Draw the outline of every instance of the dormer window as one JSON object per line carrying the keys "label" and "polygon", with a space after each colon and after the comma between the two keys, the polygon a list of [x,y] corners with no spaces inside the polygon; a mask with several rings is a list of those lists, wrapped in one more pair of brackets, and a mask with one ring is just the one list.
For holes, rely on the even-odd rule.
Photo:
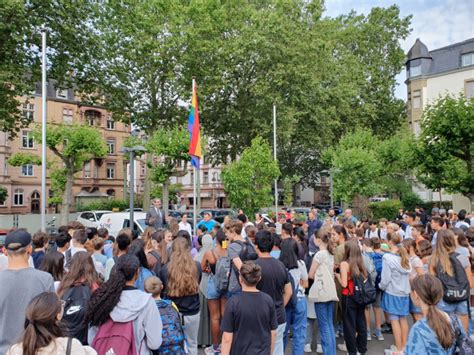
{"label": "dormer window", "polygon": [[56,92],[56,94],[57,98],[66,99],[67,99],[67,90],[63,89],[58,89]]}
{"label": "dormer window", "polygon": [[474,65],[474,52],[470,53],[469,53],[462,55],[462,67],[473,65]]}
{"label": "dormer window", "polygon": [[409,70],[409,77],[413,77],[420,76],[421,74],[421,65],[416,65],[418,66],[411,66]]}

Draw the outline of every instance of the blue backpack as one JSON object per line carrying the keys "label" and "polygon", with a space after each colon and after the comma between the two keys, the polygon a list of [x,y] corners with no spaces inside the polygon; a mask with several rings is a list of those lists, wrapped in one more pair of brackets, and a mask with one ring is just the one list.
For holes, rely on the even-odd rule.
{"label": "blue backpack", "polygon": [[169,300],[157,300],[156,304],[160,313],[163,327],[162,334],[162,343],[159,349],[152,351],[154,355],[170,354],[185,355],[185,337],[182,317],[174,303]]}
{"label": "blue backpack", "polygon": [[373,261],[377,275],[375,281],[375,286],[378,288],[379,283],[381,280],[382,264],[383,254],[374,252],[367,253],[371,258]]}

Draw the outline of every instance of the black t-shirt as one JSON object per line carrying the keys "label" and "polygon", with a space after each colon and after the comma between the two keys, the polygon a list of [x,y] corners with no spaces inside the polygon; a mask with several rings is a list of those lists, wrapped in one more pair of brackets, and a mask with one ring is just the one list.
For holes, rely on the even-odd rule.
{"label": "black t-shirt", "polygon": [[[184,315],[194,315],[198,313],[200,309],[200,305],[199,292],[193,295],[184,296],[180,297],[167,297],[166,292],[166,286],[168,282],[168,265],[164,265],[161,271],[160,278],[163,284],[164,290],[164,298],[172,300],[176,305],[180,313]],[[201,266],[199,262],[195,262],[197,267],[198,279],[198,283],[200,283],[202,274]]]}
{"label": "black t-shirt", "polygon": [[271,349],[271,330],[276,330],[278,325],[274,303],[270,296],[262,292],[243,292],[231,297],[226,304],[224,315],[221,322],[221,330],[224,332],[233,333],[233,337],[230,355],[270,355]]}
{"label": "black t-shirt", "polygon": [[271,296],[275,304],[278,324],[282,324],[286,322],[286,314],[283,299],[283,293],[285,285],[290,282],[288,273],[284,265],[280,260],[271,257],[269,258],[260,258],[255,261],[261,268],[261,280],[257,285],[257,289]]}

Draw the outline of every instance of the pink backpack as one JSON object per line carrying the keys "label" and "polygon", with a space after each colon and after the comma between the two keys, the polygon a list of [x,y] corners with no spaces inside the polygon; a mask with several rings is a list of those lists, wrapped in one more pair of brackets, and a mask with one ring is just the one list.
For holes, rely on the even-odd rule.
{"label": "pink backpack", "polygon": [[92,343],[92,347],[96,350],[98,355],[107,355],[111,354],[118,355],[137,355],[132,321],[124,323],[114,322],[111,318],[108,321],[101,325]]}

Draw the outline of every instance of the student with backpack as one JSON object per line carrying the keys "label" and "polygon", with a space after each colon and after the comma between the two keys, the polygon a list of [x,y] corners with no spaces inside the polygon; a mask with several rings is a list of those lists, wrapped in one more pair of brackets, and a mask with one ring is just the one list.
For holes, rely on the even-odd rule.
{"label": "student with backpack", "polygon": [[291,329],[293,335],[292,342],[292,355],[302,354],[304,350],[307,324],[307,304],[305,296],[305,290],[308,286],[308,273],[304,261],[298,258],[298,244],[295,239],[284,239],[281,244],[281,252],[279,260],[284,264],[288,272],[292,286],[292,296],[285,308],[287,322],[284,335],[284,349],[288,343],[288,334]]}
{"label": "student with backpack", "polygon": [[151,295],[136,289],[134,285],[138,277],[140,262],[136,256],[127,253],[118,259],[115,270],[108,281],[100,286],[93,295],[89,303],[85,321],[90,327],[88,337],[89,342],[99,354],[104,354],[110,351],[116,354],[131,355],[149,355],[150,351],[158,349],[162,342],[162,327],[161,316]]}
{"label": "student with backpack", "polygon": [[146,280],[150,277],[154,276],[152,272],[150,271],[147,260],[144,250],[144,241],[141,239],[135,239],[131,244],[129,250],[128,248],[128,253],[134,255],[138,258],[140,262],[139,275],[136,281],[135,286],[138,290],[144,291],[144,284]]}
{"label": "student with backpack", "polygon": [[33,298],[26,308],[26,316],[24,320],[24,331],[19,342],[15,344],[7,351],[6,355],[62,355],[66,354],[81,355],[97,355],[96,351],[88,346],[83,346],[78,340],[71,337],[64,337],[59,323],[64,313],[63,305],[55,292],[43,292]]}
{"label": "student with backpack", "polygon": [[[407,251],[408,251],[409,255],[410,264],[412,269],[410,273],[409,278],[410,282],[417,276],[423,275],[424,273],[423,263],[419,257],[416,253],[416,242],[414,238],[410,238],[403,240],[403,244]],[[410,300],[410,313],[412,316],[414,323],[422,318],[422,312],[420,308],[414,304],[413,299],[413,292],[412,290]],[[413,228],[412,230],[414,231],[417,229]]]}
{"label": "student with backpack", "polygon": [[437,276],[440,280],[444,289],[444,294],[438,306],[441,310],[451,315],[456,315],[461,320],[464,330],[468,330],[470,289],[472,284],[471,266],[468,258],[455,252],[456,248],[456,243],[454,233],[450,230],[442,229],[438,231],[437,239],[429,267],[430,274]]}
{"label": "student with backpack", "polygon": [[91,256],[85,252],[78,252],[73,256],[69,271],[63,278],[57,290],[58,295],[64,303],[65,313],[61,321],[67,335],[78,339],[82,344],[87,345],[87,326],[84,322],[85,315],[87,310],[87,306],[93,293],[99,286],[99,277],[95,269]]}
{"label": "student with backpack", "polygon": [[[308,274],[309,278],[314,279],[314,283],[309,293],[309,297],[311,301],[315,301],[314,305],[317,320],[321,337],[322,352],[326,355],[336,355],[336,338],[333,319],[334,315],[335,303],[338,299],[336,289],[333,273],[334,267],[334,244],[331,238],[330,232],[326,230],[320,230],[314,237],[315,244],[318,250],[314,257]],[[313,297],[313,289],[314,291],[314,300]]]}
{"label": "student with backpack", "polygon": [[410,330],[406,347],[405,348],[405,355],[418,355],[422,354],[439,355],[451,355],[455,353],[457,340],[460,340],[465,337],[465,333],[460,321],[454,316],[450,316],[445,312],[440,310],[438,306],[443,297],[443,287],[441,281],[433,275],[421,275],[414,278],[411,282],[411,286],[413,290],[413,301],[422,311],[423,318],[414,324]]}
{"label": "student with backpack", "polygon": [[198,336],[200,317],[200,309],[199,286],[202,273],[200,263],[194,261],[189,252],[190,245],[188,240],[184,238],[178,238],[173,241],[170,262],[163,266],[160,278],[164,285],[164,292],[165,298],[169,299],[175,303],[183,317],[184,326],[188,347],[189,354],[193,355],[197,355],[198,347]]}
{"label": "student with backpack", "polygon": [[44,271],[50,273],[54,280],[54,284],[55,290],[57,290],[63,278],[65,273],[64,266],[64,256],[61,252],[55,251],[51,251],[46,253],[45,257],[42,262],[40,266],[39,270]]}
{"label": "student with backpack", "polygon": [[162,343],[159,349],[153,351],[153,355],[163,355],[167,354],[180,355],[186,355],[185,337],[182,318],[176,305],[170,300],[165,300],[161,299],[160,295],[163,289],[163,285],[161,281],[158,277],[153,276],[147,279],[145,283],[145,291],[151,294],[160,313],[163,327],[162,336]]}
{"label": "student with backpack", "polygon": [[402,352],[406,344],[408,333],[408,324],[407,317],[409,313],[410,286],[409,277],[411,271],[411,267],[408,253],[405,247],[401,244],[402,240],[400,233],[388,233],[387,238],[390,251],[383,256],[382,274],[379,286],[384,292],[382,300],[382,308],[388,315],[388,320],[390,321],[394,336],[396,351]]}
{"label": "student with backpack", "polygon": [[208,305],[211,321],[211,331],[212,345],[205,350],[210,353],[218,353],[220,350],[221,337],[220,332],[220,324],[224,313],[225,307],[228,297],[229,278],[231,270],[231,261],[227,254],[227,243],[225,234],[223,230],[218,230],[215,238],[216,244],[214,248],[205,253],[201,262],[201,268],[210,272],[207,288],[207,297]]}
{"label": "student with backpack", "polygon": [[221,355],[270,354],[274,353],[276,333],[278,325],[274,302],[272,298],[267,294],[258,290],[256,286],[262,277],[260,266],[251,261],[244,261],[240,267],[239,281],[242,286],[242,292],[230,298],[227,304],[221,325],[221,329],[223,333]]}
{"label": "student with backpack", "polygon": [[358,301],[356,292],[361,291],[361,286],[368,278],[368,274],[365,268],[361,252],[356,240],[352,240],[345,243],[344,248],[345,249],[344,258],[335,274],[337,280],[342,287],[342,301],[343,329],[345,344],[350,355],[362,354],[366,354],[367,350],[367,327],[364,314],[366,305]]}

